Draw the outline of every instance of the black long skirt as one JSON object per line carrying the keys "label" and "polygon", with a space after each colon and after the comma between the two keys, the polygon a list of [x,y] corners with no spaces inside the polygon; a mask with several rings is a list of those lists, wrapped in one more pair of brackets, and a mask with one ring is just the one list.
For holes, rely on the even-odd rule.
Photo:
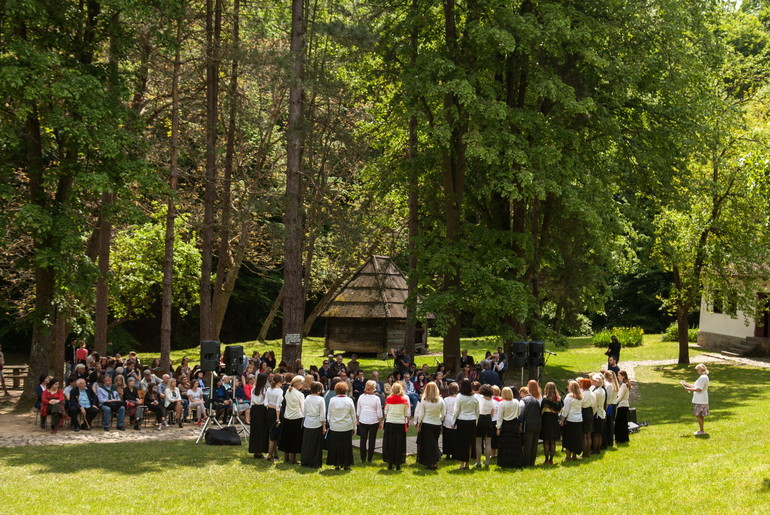
{"label": "black long skirt", "polygon": [[314,428],[308,428],[304,427],[303,431],[301,457],[301,465],[305,467],[318,468],[322,466],[323,462],[323,431],[322,427]]}
{"label": "black long skirt", "polygon": [[264,453],[268,452],[269,438],[269,427],[267,421],[267,408],[263,405],[254,405],[251,411],[249,446],[248,452],[252,454]]}
{"label": "black long skirt", "polygon": [[471,457],[475,452],[476,424],[476,420],[457,420],[456,423],[457,430],[456,439],[456,452],[455,456],[458,461],[463,462],[469,462]]}
{"label": "black long skirt", "polygon": [[452,428],[448,428],[444,426],[442,429],[442,441],[443,453],[447,459],[455,459],[456,449],[457,429]]}
{"label": "black long skirt", "polygon": [[590,434],[593,429],[593,412],[592,408],[589,407],[581,409],[582,419],[583,417],[582,426],[582,434]]}
{"label": "black long skirt", "polygon": [[521,468],[523,460],[522,449],[522,441],[518,419],[509,421],[503,421],[498,439],[499,446],[498,451],[497,464],[503,468]]}
{"label": "black long skirt", "polygon": [[546,412],[542,414],[542,424],[540,438],[544,441],[558,441],[561,437],[561,433],[559,423],[559,417],[558,413]]}
{"label": "black long skirt", "polygon": [[605,420],[604,431],[604,436],[602,444],[602,449],[609,447],[614,445],[614,435],[615,427],[614,420],[616,415],[617,405],[609,405],[607,409],[607,415]]}
{"label": "black long skirt", "polygon": [[303,418],[297,419],[285,419],[281,425],[281,433],[278,445],[280,451],[291,454],[300,453],[302,449],[303,423]]}
{"label": "black long skirt", "polygon": [[278,412],[273,408],[267,408],[266,417],[266,422],[269,429],[269,440],[276,442],[280,440],[281,430],[281,426],[277,425],[278,419]]}
{"label": "black long skirt", "polygon": [[328,431],[327,446],[328,446],[327,465],[338,467],[349,467],[354,463],[352,441],[353,430],[348,431]]}
{"label": "black long skirt", "polygon": [[406,447],[406,433],[403,423],[390,423],[386,422],[384,425],[383,450],[383,461],[391,465],[399,465],[405,463]]}
{"label": "black long skirt", "polygon": [[628,417],[629,411],[629,407],[617,407],[617,414],[615,422],[615,441],[618,443],[625,443],[629,442]]}
{"label": "black long skirt", "polygon": [[432,466],[437,464],[441,458],[442,454],[438,444],[439,437],[441,434],[442,425],[438,425],[422,423],[417,438],[417,462],[425,466]]}
{"label": "black long skirt", "polygon": [[562,444],[565,449],[574,453],[579,454],[583,452],[583,441],[582,422],[571,422],[567,421],[564,427],[564,430]]}

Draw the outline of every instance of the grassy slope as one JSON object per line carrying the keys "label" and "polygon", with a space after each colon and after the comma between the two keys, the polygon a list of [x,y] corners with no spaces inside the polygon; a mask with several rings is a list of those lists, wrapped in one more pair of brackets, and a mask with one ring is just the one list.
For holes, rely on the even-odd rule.
{"label": "grassy slope", "polygon": [[[631,440],[630,446],[614,449],[588,461],[521,471],[502,470],[458,472],[453,464],[445,463],[438,472],[429,472],[411,463],[402,473],[390,472],[380,464],[366,467],[357,466],[349,473],[330,470],[311,471],[281,464],[271,466],[251,459],[244,448],[215,448],[188,442],[90,445],[4,449],[0,456],[0,469],[6,481],[0,482],[0,512],[49,513],[52,500],[60,513],[95,512],[118,500],[122,511],[220,510],[225,507],[250,506],[250,511],[292,513],[302,510],[324,513],[346,509],[376,513],[412,510],[455,511],[457,506],[482,513],[503,511],[501,501],[511,511],[562,512],[719,513],[766,513],[770,500],[770,475],[763,385],[770,381],[770,370],[712,364],[712,417],[707,420],[708,439],[693,438],[694,425],[689,396],[677,384],[680,379],[695,380],[693,369],[675,366],[637,368],[641,397],[636,404],[640,420],[651,424]],[[556,378],[591,370],[602,361],[601,352],[584,342],[575,342],[571,351],[560,353],[549,362],[549,372]],[[624,350],[623,359],[663,359],[673,356],[673,344],[659,343],[651,337],[643,348]],[[71,499],[78,490],[70,486],[78,476],[83,487],[77,501]]]}

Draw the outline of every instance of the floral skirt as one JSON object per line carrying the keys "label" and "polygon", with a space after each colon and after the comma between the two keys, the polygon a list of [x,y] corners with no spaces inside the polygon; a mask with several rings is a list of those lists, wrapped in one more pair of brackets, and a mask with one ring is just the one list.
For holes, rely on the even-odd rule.
{"label": "floral skirt", "polygon": [[708,416],[710,415],[709,406],[708,404],[694,404],[694,415],[697,416]]}

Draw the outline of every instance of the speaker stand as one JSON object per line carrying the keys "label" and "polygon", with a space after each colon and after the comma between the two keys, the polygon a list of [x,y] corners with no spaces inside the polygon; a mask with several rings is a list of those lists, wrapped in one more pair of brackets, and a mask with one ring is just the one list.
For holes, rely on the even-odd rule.
{"label": "speaker stand", "polygon": [[210,378],[209,399],[207,409],[207,417],[205,422],[203,426],[200,431],[195,443],[198,444],[204,435],[209,426],[213,420],[216,425],[222,430],[222,426],[216,418],[215,410],[213,410],[214,381],[214,374],[213,370],[210,374]]}

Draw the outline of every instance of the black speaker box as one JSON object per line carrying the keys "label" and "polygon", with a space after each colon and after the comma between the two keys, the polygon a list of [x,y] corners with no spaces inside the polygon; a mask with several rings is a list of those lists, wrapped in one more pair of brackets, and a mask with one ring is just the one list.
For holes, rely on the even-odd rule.
{"label": "black speaker box", "polygon": [[523,367],[527,366],[527,357],[529,353],[529,342],[525,341],[514,341],[511,345],[511,358],[510,356],[509,366],[518,367]]}
{"label": "black speaker box", "polygon": [[205,438],[205,443],[211,445],[229,445],[233,446],[237,445],[241,445],[241,440],[236,428],[231,426],[220,429],[210,429],[206,431]]}
{"label": "black speaker box", "polygon": [[201,354],[200,358],[201,364],[201,370],[206,372],[213,371],[218,371],[220,358],[220,341],[201,341]]}
{"label": "black speaker box", "polygon": [[240,375],[244,372],[243,361],[243,355],[244,357],[243,347],[239,345],[229,345],[225,347],[225,374],[232,376]]}
{"label": "black speaker box", "polygon": [[535,367],[540,366],[540,367],[544,366],[544,341],[530,341],[529,344],[529,365]]}

